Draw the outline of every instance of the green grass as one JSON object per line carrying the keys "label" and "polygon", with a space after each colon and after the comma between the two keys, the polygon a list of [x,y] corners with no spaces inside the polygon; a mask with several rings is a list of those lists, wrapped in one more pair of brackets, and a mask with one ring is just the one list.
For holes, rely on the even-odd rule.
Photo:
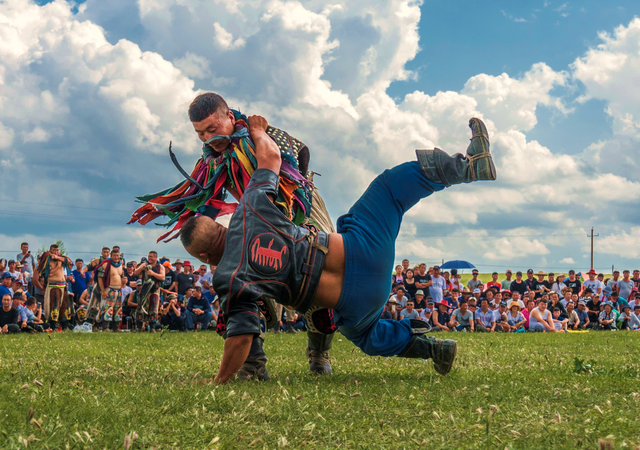
{"label": "green grass", "polygon": [[[332,356],[334,375],[322,377],[310,375],[304,354],[306,335],[268,335],[266,344],[272,381],[265,383],[236,382],[223,386],[193,384],[193,380],[215,376],[224,341],[214,333],[180,334],[69,334],[0,336],[0,449],[27,448],[123,449],[126,435],[137,434],[131,448],[268,448],[361,448],[446,448],[515,449],[598,448],[598,439],[608,439],[615,448],[634,448],[640,444],[640,333],[629,332],[576,334],[454,335],[459,344],[457,364],[447,378],[436,375],[430,361],[367,357],[340,335],[336,335]],[[576,370],[575,357],[582,358]]]}

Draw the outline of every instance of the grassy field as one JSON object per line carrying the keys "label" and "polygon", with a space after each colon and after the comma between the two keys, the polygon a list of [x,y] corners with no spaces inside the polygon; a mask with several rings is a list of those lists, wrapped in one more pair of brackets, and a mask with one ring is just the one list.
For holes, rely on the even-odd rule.
{"label": "grassy field", "polygon": [[518,449],[598,448],[598,439],[609,440],[615,448],[634,448],[640,444],[640,332],[569,334],[475,335],[456,333],[459,344],[457,364],[447,378],[436,375],[430,361],[367,357],[339,334],[334,341],[332,377],[311,376],[303,353],[307,335],[268,335],[266,344],[272,381],[265,383],[236,382],[223,387],[193,382],[214,376],[224,341],[214,333],[180,334],[66,334],[0,337],[0,449],[46,448],[55,449],[174,448],[178,449],[235,448],[482,448]]}

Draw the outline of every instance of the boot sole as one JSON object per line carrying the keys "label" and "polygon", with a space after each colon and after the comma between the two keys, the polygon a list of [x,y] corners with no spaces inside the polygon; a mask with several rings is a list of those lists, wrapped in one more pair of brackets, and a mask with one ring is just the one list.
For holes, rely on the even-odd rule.
{"label": "boot sole", "polygon": [[446,366],[449,367],[445,370],[438,370],[438,367],[434,366],[436,372],[443,376],[447,375],[451,370],[457,354],[457,344],[456,342],[454,349],[453,358],[452,356],[451,362]]}

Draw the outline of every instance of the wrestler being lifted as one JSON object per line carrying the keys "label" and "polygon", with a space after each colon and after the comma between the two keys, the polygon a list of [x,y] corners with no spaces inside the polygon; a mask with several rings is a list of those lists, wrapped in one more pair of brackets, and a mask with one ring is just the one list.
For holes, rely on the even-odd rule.
{"label": "wrestler being lifted", "polygon": [[387,170],[377,177],[348,213],[338,219],[338,233],[323,233],[315,229],[295,226],[271,203],[278,192],[281,158],[277,146],[266,134],[267,121],[259,116],[250,116],[249,127],[256,149],[258,168],[253,174],[227,229],[206,216],[191,217],[182,227],[181,239],[187,251],[204,262],[218,265],[212,283],[220,298],[226,324],[224,354],[215,382],[222,383],[230,381],[246,359],[254,336],[260,333],[257,302],[264,298],[272,298],[303,313],[313,305],[334,309],[334,320],[342,334],[369,355],[433,359],[435,370],[443,376],[450,371],[455,358],[457,345],[455,341],[425,337],[424,321],[407,319],[398,321],[381,319],[381,313],[390,292],[389,274],[394,262],[395,242],[404,214],[421,199],[454,184],[496,179],[496,172],[489,150],[488,135],[483,121],[473,117],[469,124],[473,134],[466,155],[457,154],[451,157],[440,149],[416,151],[418,161],[408,162]]}

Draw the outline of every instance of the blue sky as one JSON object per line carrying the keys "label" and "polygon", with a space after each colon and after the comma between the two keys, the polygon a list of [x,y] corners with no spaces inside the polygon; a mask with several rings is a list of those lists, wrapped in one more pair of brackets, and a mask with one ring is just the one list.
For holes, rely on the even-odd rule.
{"label": "blue sky", "polygon": [[489,127],[499,173],[498,182],[456,187],[422,203],[405,221],[397,246],[398,257],[431,262],[466,258],[485,270],[514,268],[586,269],[589,263],[587,230],[597,228],[596,268],[636,265],[640,240],[640,192],[636,174],[640,133],[637,84],[640,16],[639,2],[478,2],[342,1],[330,7],[325,2],[161,0],[151,3],[122,0],[75,3],[10,0],[0,5],[0,36],[0,159],[0,176],[11,187],[0,195],[0,257],[12,257],[23,239],[36,247],[61,237],[73,255],[88,258],[105,245],[119,244],[133,257],[153,249],[170,257],[186,257],[179,243],[155,244],[160,227],[123,226],[135,206],[133,196],[166,188],[180,179],[165,153],[171,139],[184,167],[193,165],[200,148],[186,117],[186,105],[200,91],[216,90],[245,112],[259,112],[312,147],[314,168],[324,176],[317,182],[334,220],[349,207],[379,170],[412,157],[412,149],[437,145],[451,153],[463,150],[468,140],[465,122],[469,115],[483,116]]}

